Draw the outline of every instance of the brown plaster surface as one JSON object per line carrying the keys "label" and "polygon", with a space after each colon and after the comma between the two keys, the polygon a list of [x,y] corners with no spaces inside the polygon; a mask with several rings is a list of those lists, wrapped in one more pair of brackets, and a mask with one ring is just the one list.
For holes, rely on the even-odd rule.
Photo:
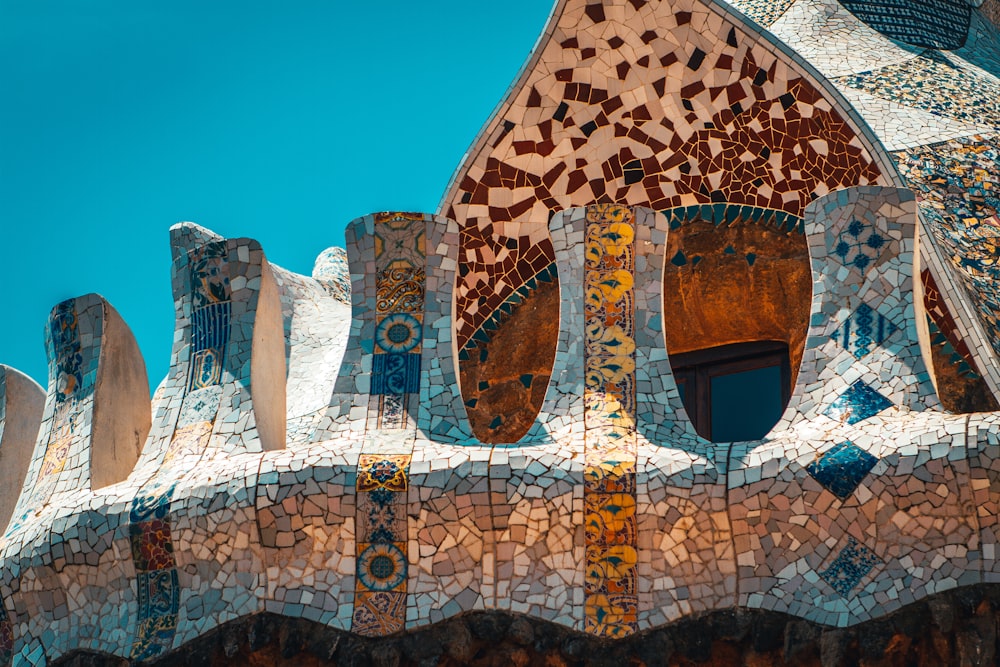
{"label": "brown plaster surface", "polygon": [[668,354],[679,354],[728,344],[755,341],[780,341],[788,343],[793,374],[797,371],[805,344],[812,294],[812,281],[807,243],[803,234],[747,224],[718,227],[709,222],[698,220],[686,224],[668,234],[667,259],[682,251],[686,262],[682,267],[667,261],[664,279],[664,325]]}
{"label": "brown plaster surface", "polygon": [[[559,285],[557,280],[540,284],[503,324],[490,341],[471,351],[469,360],[461,364],[461,385],[468,415],[475,435],[486,443],[514,443],[525,434],[540,410],[551,374],[555,354],[559,320]],[[503,422],[494,428],[489,427],[498,415]],[[480,382],[488,382],[488,387],[480,389]],[[530,374],[530,386],[525,385]]]}

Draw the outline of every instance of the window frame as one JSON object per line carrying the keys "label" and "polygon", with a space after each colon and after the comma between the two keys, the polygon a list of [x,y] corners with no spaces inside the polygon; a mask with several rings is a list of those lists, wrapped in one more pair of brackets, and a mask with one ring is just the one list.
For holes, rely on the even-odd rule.
{"label": "window frame", "polygon": [[689,418],[699,435],[712,442],[711,413],[711,380],[715,377],[776,366],[780,367],[781,389],[781,399],[784,410],[790,400],[792,385],[789,349],[785,342],[775,341],[751,341],[720,346],[669,356],[675,380],[679,387],[683,384],[687,399],[683,402]]}

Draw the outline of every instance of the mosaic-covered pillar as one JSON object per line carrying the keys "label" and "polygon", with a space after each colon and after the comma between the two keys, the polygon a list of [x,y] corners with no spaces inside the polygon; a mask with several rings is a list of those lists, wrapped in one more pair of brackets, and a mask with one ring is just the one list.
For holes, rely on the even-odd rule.
{"label": "mosaic-covered pillar", "polygon": [[49,386],[40,430],[22,492],[7,530],[8,538],[33,523],[55,496],[71,496],[123,480],[133,469],[149,426],[148,387],[144,363],[130,331],[113,308],[99,295],[89,294],[59,303],[52,311],[46,331],[46,350],[49,357]]}
{"label": "mosaic-covered pillar", "polygon": [[[410,213],[384,213],[366,216],[351,223],[346,230],[351,280],[356,286],[352,293],[353,313],[351,336],[327,415],[314,437],[314,442],[342,435],[357,436],[373,430],[408,433],[416,429],[439,442],[465,441],[470,435],[457,381],[454,342],[451,332],[453,304],[451,280],[457,267],[456,249],[446,241],[448,236],[458,234],[455,223],[439,216]],[[425,389],[420,379],[426,374]],[[425,294],[432,295],[425,303]]]}
{"label": "mosaic-covered pillar", "polygon": [[808,422],[814,427],[843,423],[854,424],[886,410],[912,410],[941,409],[920,350],[914,304],[914,262],[916,258],[916,202],[912,191],[890,188],[860,187],[842,190],[814,201],[807,209],[806,229],[814,275],[814,290],[812,316],[806,349],[788,409],[775,431]]}
{"label": "mosaic-covered pillar", "polygon": [[454,307],[458,280],[459,230],[455,221],[440,218],[426,227],[426,288],[424,306],[423,364],[417,436],[409,466],[409,505],[410,567],[408,572],[406,628],[413,628],[440,622],[446,618],[492,607],[496,588],[492,516],[489,491],[489,470],[492,448],[477,441],[472,433],[460,390],[456,354]]}
{"label": "mosaic-covered pillar", "polygon": [[781,611],[838,627],[855,624],[936,592],[978,580],[979,528],[971,503],[970,472],[965,439],[966,419],[942,414],[920,352],[914,312],[915,202],[910,191],[867,187],[836,192],[811,204],[805,222],[815,278],[812,318],[803,361],[789,406],[781,421],[763,442],[734,444],[729,464],[729,497],[739,577],[739,605]]}
{"label": "mosaic-covered pillar", "polygon": [[327,416],[313,439],[318,442],[327,441],[340,452],[360,445],[357,462],[356,503],[357,512],[356,573],[351,630],[370,637],[392,633],[404,628],[413,591],[408,589],[411,530],[419,532],[417,524],[411,525],[409,503],[413,503],[417,521],[421,519],[418,502],[445,491],[445,487],[417,491],[409,474],[416,442],[457,443],[470,437],[457,380],[452,325],[454,271],[457,266],[458,229],[454,222],[434,216],[409,213],[380,213],[356,220],[347,227],[348,255],[352,275],[354,316],[350,339]]}
{"label": "mosaic-covered pillar", "polygon": [[638,630],[656,627],[690,614],[733,606],[735,598],[736,572],[726,494],[727,447],[711,443],[698,435],[685,410],[668,357],[665,339],[665,319],[676,315],[664,309],[664,267],[671,258],[667,254],[667,237],[672,221],[665,214],[635,208],[635,372],[637,448],[636,482]]}
{"label": "mosaic-covered pillar", "polygon": [[637,629],[638,603],[636,488],[637,443],[636,418],[636,220],[632,210],[622,206],[597,206],[587,208],[585,218],[569,216],[568,223],[584,234],[584,367],[584,527],[585,531],[584,630],[600,636],[619,637],[633,633]]}
{"label": "mosaic-covered pillar", "polygon": [[[602,637],[623,637],[692,608],[655,584],[652,577],[665,575],[694,585],[710,608],[730,596],[734,582],[732,566],[716,563],[730,552],[724,502],[724,456],[718,465],[713,446],[697,436],[683,409],[666,354],[662,321],[662,287],[667,220],[650,210],[614,205],[598,205],[556,213],[549,224],[561,282],[560,331],[551,381],[537,423],[516,446],[494,446],[491,469],[497,550],[497,606],[562,623]],[[673,554],[691,551],[693,565],[673,563]]]}
{"label": "mosaic-covered pillar", "polygon": [[53,308],[45,332],[45,346],[49,361],[49,383],[42,424],[22,492],[7,530],[8,540],[23,528],[39,525],[37,517],[55,493],[88,489],[90,480],[89,453],[95,386],[103,332],[105,303],[96,293],[62,302]]}
{"label": "mosaic-covered pillar", "polygon": [[161,389],[149,454],[140,461],[136,494],[129,507],[128,530],[136,576],[137,609],[131,621],[131,659],[147,660],[230,619],[258,610],[263,596],[263,569],[252,494],[263,450],[284,447],[285,405],[285,353],[280,301],[274,277],[258,242],[248,239],[223,239],[186,222],[171,229],[175,306],[178,330],[170,373]]}
{"label": "mosaic-covered pillar", "polygon": [[[92,530],[84,530],[68,520],[80,507],[89,506],[95,491],[124,479],[131,472],[149,428],[148,384],[142,359],[131,332],[111,306],[97,294],[90,294],[59,303],[52,311],[46,330],[46,349],[49,359],[49,384],[41,426],[22,492],[4,538],[4,553],[22,555],[21,567],[3,572],[14,598],[18,654],[23,658],[42,646],[50,659],[75,646],[92,627],[77,621],[76,615],[87,616],[94,612],[80,591],[90,577],[82,576],[73,586],[67,579],[67,572],[82,569],[96,570],[96,566],[115,562],[121,555],[109,540],[83,539],[87,551],[70,547]],[[117,598],[117,591],[108,591],[108,598]]]}

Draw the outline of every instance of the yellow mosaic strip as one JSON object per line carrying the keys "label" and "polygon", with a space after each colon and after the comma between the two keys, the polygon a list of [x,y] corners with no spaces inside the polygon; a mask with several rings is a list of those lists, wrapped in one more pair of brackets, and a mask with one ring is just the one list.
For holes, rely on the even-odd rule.
{"label": "yellow mosaic strip", "polygon": [[613,205],[596,205],[588,208],[585,259],[586,376],[585,389],[585,470],[584,486],[586,559],[585,564],[585,631],[603,637],[624,637],[636,631],[638,599],[637,595],[636,442],[635,327],[634,273],[635,269],[635,220],[630,208]]}

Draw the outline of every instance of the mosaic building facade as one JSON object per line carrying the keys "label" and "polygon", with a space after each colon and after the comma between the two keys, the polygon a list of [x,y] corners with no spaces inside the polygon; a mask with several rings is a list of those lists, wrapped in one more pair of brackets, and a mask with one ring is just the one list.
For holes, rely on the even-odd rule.
{"label": "mosaic building facade", "polygon": [[[763,609],[829,628],[856,628],[950,590],[1000,583],[1000,216],[1000,1],[784,0],[560,0],[524,69],[459,166],[436,214],[382,212],[349,223],[346,248],[324,251],[310,277],[271,265],[257,241],[222,238],[189,222],[170,229],[176,329],[171,367],[149,402],[144,362],[126,325],[107,301],[92,293],[56,305],[45,330],[50,376],[44,390],[10,367],[0,369],[0,665],[53,665],[85,651],[138,664],[160,661],[234,623],[266,613],[377,642],[476,613],[501,612],[613,643],[714,611]],[[755,341],[781,344],[790,371],[778,422],[756,441],[717,442],[695,423],[689,377],[670,361]]]}

